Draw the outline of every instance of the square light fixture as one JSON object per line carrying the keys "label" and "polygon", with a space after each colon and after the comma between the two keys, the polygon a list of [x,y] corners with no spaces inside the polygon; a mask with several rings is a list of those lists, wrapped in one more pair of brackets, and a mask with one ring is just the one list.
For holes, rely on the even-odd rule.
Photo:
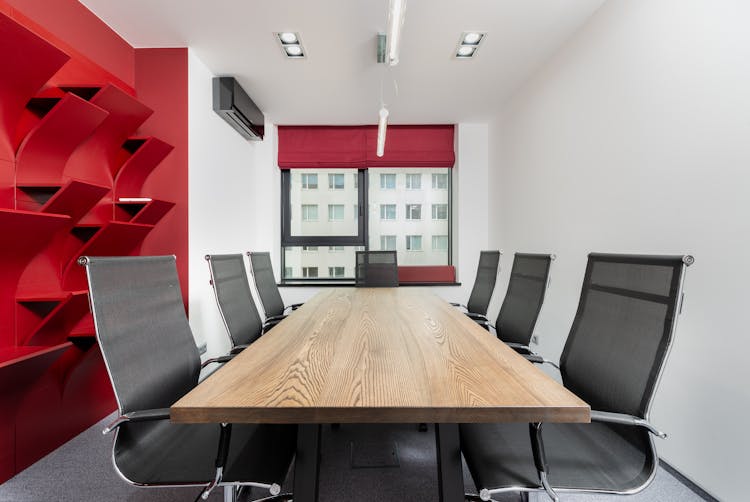
{"label": "square light fixture", "polygon": [[287,58],[294,59],[302,59],[306,57],[306,52],[302,45],[299,33],[295,32],[273,32],[282,49]]}
{"label": "square light fixture", "polygon": [[486,37],[487,32],[470,31],[468,32],[463,32],[460,37],[455,53],[455,59],[470,59],[474,57],[479,49],[480,46]]}

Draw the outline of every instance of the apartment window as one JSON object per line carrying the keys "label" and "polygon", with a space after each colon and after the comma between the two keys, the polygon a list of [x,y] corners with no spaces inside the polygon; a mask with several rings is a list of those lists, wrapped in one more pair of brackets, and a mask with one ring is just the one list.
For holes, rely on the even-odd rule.
{"label": "apartment window", "polygon": [[344,246],[329,246],[328,250],[330,251],[328,252],[343,252],[345,248]]}
{"label": "apartment window", "polygon": [[422,235],[406,235],[406,251],[422,251]]}
{"label": "apartment window", "polygon": [[329,185],[329,189],[344,190],[344,178],[345,177],[344,173],[329,173],[328,175]]}
{"label": "apartment window", "polygon": [[447,220],[448,216],[448,203],[444,204],[432,204],[432,220]]}
{"label": "apartment window", "polygon": [[329,221],[344,221],[344,204],[328,204],[328,217]]}
{"label": "apartment window", "polygon": [[355,189],[358,188],[359,184],[359,175],[358,173],[354,173],[353,176],[353,186]]}
{"label": "apartment window", "polygon": [[284,277],[287,278],[293,277],[293,267],[284,267]]}
{"label": "apartment window", "polygon": [[390,190],[396,188],[396,174],[390,173],[380,174],[380,188],[386,190],[384,189]]}
{"label": "apartment window", "polygon": [[433,251],[448,251],[448,235],[432,235],[432,247]]}
{"label": "apartment window", "polygon": [[421,204],[406,204],[406,220],[421,220]]}
{"label": "apartment window", "polygon": [[407,173],[406,176],[406,188],[409,189],[416,190],[421,189],[421,179],[422,177],[421,173]]}
{"label": "apartment window", "polygon": [[389,251],[396,251],[396,235],[380,235],[380,250]]}
{"label": "apartment window", "polygon": [[318,267],[304,267],[303,266],[302,271],[303,278],[317,278],[318,276]]}
{"label": "apartment window", "polygon": [[314,204],[304,204],[301,206],[302,214],[302,221],[318,221],[318,205]]}
{"label": "apartment window", "polygon": [[302,173],[301,176],[301,183],[303,189],[318,189],[318,177],[316,173]]}
{"label": "apartment window", "polygon": [[302,251],[309,252],[317,252],[318,250],[318,246],[303,246],[302,249]]}
{"label": "apartment window", "polygon": [[432,188],[438,190],[443,190],[448,189],[448,174],[444,173],[432,173]]}
{"label": "apartment window", "polygon": [[359,217],[359,206],[358,204],[354,204],[353,207],[353,217],[354,219],[358,219]]}
{"label": "apartment window", "polygon": [[341,266],[336,266],[334,267],[328,267],[328,273],[329,277],[334,278],[343,278],[345,275],[345,267]]}
{"label": "apartment window", "polygon": [[396,220],[396,204],[380,204],[380,220]]}

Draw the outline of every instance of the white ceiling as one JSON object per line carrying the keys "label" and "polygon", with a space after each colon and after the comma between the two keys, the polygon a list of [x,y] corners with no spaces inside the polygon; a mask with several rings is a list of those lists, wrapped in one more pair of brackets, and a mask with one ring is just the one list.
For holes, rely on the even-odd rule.
{"label": "white ceiling", "polygon": [[[407,0],[399,66],[391,68],[376,63],[376,33],[385,31],[388,0],[127,0],[80,0],[134,47],[190,47],[215,75],[234,75],[271,121],[280,124],[328,124],[335,125],[376,123],[380,100],[381,78],[391,123],[439,123],[484,122],[490,119],[502,103],[600,7],[606,0]],[[452,57],[461,32],[475,30],[489,32],[474,60],[457,60]],[[275,31],[299,31],[308,58],[301,60],[286,59],[273,35]],[[398,83],[398,96],[391,79]]]}

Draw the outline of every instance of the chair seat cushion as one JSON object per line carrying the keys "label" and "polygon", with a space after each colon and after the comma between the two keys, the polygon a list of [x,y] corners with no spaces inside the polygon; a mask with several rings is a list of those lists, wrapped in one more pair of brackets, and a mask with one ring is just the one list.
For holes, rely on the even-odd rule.
{"label": "chair seat cushion", "polygon": [[[622,492],[639,488],[648,482],[656,467],[655,454],[647,432],[642,428],[602,423],[580,424],[560,424],[546,423],[543,427],[543,437],[548,463],[548,477],[552,486],[556,488],[585,489]],[[533,459],[528,424],[461,424],[460,429],[461,447],[477,488],[522,487],[539,487],[540,483]]]}
{"label": "chair seat cushion", "polygon": [[[215,477],[215,465],[220,429],[219,424],[177,424],[166,421],[123,424],[119,429],[115,440],[114,459],[116,466],[125,478],[136,484],[183,484],[206,483]],[[230,451],[223,477],[224,481],[253,481],[263,483],[282,483],[285,477],[296,448],[296,425],[273,425],[233,424],[232,429]]]}

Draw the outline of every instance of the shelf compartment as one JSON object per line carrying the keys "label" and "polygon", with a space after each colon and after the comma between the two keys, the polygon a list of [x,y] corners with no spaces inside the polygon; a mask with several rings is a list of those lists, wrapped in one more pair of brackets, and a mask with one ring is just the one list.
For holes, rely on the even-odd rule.
{"label": "shelf compartment", "polygon": [[133,223],[137,223],[155,225],[175,206],[175,203],[161,200],[154,199],[141,202],[132,201],[128,202],[116,202],[116,219],[119,221],[129,221]]}
{"label": "shelf compartment", "polygon": [[89,310],[87,291],[75,291],[69,293],[49,310],[50,302],[35,300],[31,301],[27,298],[20,298],[16,300],[20,308],[37,317],[38,323],[31,329],[20,324],[23,319],[30,317],[19,314],[17,318],[18,322],[17,331],[19,338],[23,337],[19,344],[36,346],[43,345],[50,345],[63,341]]}
{"label": "shelf compartment", "polygon": [[115,179],[115,197],[134,197],[141,193],[142,188],[146,180],[151,173],[173,149],[173,146],[157,138],[151,137],[147,138],[132,138],[123,144],[123,149],[134,153],[124,162],[119,170]]}
{"label": "shelf compartment", "polygon": [[90,179],[92,165],[101,165],[103,170],[97,175],[111,184],[120,165],[119,153],[123,144],[153,112],[152,110],[130,95],[113,85],[107,85],[101,88],[88,102],[110,113],[87,140],[73,152],[66,167],[66,174],[73,177]]}
{"label": "shelf compartment", "polygon": [[18,149],[16,160],[17,185],[44,183],[52,181],[57,182],[62,179],[64,169],[69,157],[77,147],[87,139],[109,114],[107,111],[71,93],[67,93],[39,122],[26,136]]}
{"label": "shelf compartment", "polygon": [[63,214],[70,216],[73,222],[78,221],[102,199],[110,190],[108,187],[89,183],[77,180],[70,180],[41,207],[40,211],[44,213]]}
{"label": "shelf compartment", "polygon": [[27,103],[44,84],[69,60],[69,56],[6,15],[0,13],[0,44],[4,49],[0,56],[0,64],[3,68],[3,73],[13,77],[0,79],[0,98],[3,104],[0,120],[0,159],[13,160],[16,147],[13,140],[17,123]]}
{"label": "shelf compartment", "polygon": [[15,262],[16,266],[23,266],[47,245],[58,231],[70,226],[72,220],[68,215],[45,214],[29,211],[0,209],[0,235],[4,235],[9,240],[6,244],[0,247],[0,259],[3,263],[3,269],[7,268],[9,263]]}
{"label": "shelf compartment", "polygon": [[38,185],[29,185],[17,186],[15,197],[17,209],[32,211],[39,211],[62,187],[58,184],[54,185],[40,184]]}
{"label": "shelf compartment", "polygon": [[92,256],[111,256],[128,255],[139,246],[146,236],[155,226],[150,225],[126,222],[117,222],[113,221],[106,224],[90,238],[84,244],[70,259],[64,270],[62,283],[65,290],[80,290],[87,289],[87,282],[83,268],[77,264],[77,259],[81,256],[87,255]]}

